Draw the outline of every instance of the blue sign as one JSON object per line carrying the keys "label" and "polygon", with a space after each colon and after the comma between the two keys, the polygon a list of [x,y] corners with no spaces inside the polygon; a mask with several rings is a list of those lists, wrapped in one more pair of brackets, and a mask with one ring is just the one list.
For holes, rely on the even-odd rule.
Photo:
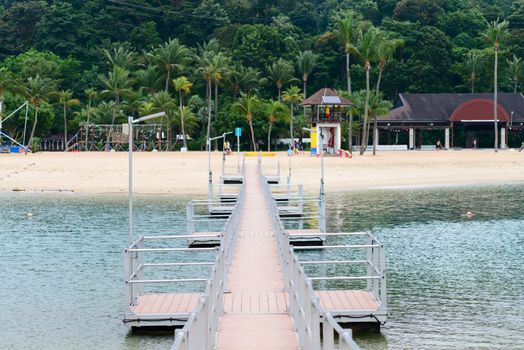
{"label": "blue sign", "polygon": [[242,134],[242,129],[240,128],[235,128],[235,136],[240,137]]}

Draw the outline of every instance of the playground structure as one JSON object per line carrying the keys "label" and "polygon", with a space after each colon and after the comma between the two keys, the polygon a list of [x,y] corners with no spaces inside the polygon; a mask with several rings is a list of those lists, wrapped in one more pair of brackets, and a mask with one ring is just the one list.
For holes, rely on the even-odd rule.
{"label": "playground structure", "polygon": [[[5,118],[2,117],[3,107],[2,101],[0,101],[0,153],[4,153],[19,152],[21,147],[25,152],[31,152],[30,149],[25,146],[27,127],[28,109],[29,105],[27,101],[20,106],[14,111]],[[3,123],[15,115],[25,107],[25,118],[22,144],[17,141],[7,133],[3,131]],[[4,145],[3,138],[7,138],[11,143],[11,145]]]}
{"label": "playground structure", "polygon": [[[129,146],[129,131],[128,124],[101,125],[89,124],[81,124],[78,133],[73,136],[69,141],[66,147],[60,148],[60,144],[54,149],[53,139],[43,140],[42,149],[51,151],[55,150],[78,151],[127,151]],[[132,138],[133,142],[133,149],[136,151],[166,151],[173,150],[175,145],[180,141],[181,135],[176,135],[175,143],[167,139],[167,131],[164,125],[160,124],[140,124],[134,126]]]}

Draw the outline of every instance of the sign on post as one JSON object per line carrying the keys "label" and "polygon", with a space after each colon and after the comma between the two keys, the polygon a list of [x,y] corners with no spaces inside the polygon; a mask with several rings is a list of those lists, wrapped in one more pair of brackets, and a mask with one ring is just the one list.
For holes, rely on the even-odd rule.
{"label": "sign on post", "polygon": [[236,137],[240,137],[242,134],[242,128],[235,128],[235,135]]}

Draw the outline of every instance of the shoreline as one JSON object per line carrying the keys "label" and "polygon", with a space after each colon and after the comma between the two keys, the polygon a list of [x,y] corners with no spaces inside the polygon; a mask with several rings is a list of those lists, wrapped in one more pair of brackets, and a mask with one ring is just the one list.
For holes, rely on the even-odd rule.
{"label": "shoreline", "polygon": [[[325,157],[325,188],[327,193],[379,190],[401,190],[425,188],[471,186],[508,185],[524,184],[524,153],[512,151],[493,152],[478,150],[463,150],[459,151],[432,151],[378,152],[376,157],[367,154],[351,158]],[[128,176],[127,169],[127,153],[53,153],[40,152],[35,154],[19,155],[10,154],[0,155],[0,193],[27,193],[108,194],[116,195],[127,193]],[[134,193],[149,195],[192,195],[203,196],[207,195],[208,165],[208,156],[206,152],[169,153],[153,152],[143,153],[137,152],[134,156]],[[292,182],[304,184],[305,191],[314,193],[319,190],[320,160],[305,153],[292,158]],[[275,157],[264,157],[263,161],[270,163],[280,162],[282,179],[288,175],[288,155],[284,152],[278,152]],[[222,169],[222,152],[212,152],[212,167],[215,184]],[[236,169],[238,157],[234,154],[226,158],[226,169]],[[248,160],[256,161],[256,157],[249,157]]]}

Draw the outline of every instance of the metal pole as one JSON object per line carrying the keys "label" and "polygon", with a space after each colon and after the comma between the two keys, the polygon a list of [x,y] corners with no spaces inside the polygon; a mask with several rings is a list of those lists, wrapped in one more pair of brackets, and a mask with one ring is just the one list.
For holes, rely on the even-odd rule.
{"label": "metal pole", "polygon": [[207,142],[208,154],[208,197],[209,201],[211,201],[212,193],[212,179],[211,160],[211,138],[208,138]]}
{"label": "metal pole", "polygon": [[237,135],[237,150],[238,158],[237,156],[238,160],[237,158],[238,173],[240,173],[240,148],[239,137],[241,136]]}
{"label": "metal pole", "polygon": [[133,234],[133,174],[132,169],[133,167],[132,160],[133,144],[132,146],[133,138],[133,117],[129,116],[128,119],[129,132],[128,139],[129,145],[128,149],[129,161],[128,165],[129,167],[128,172],[129,176],[128,191],[128,245],[132,244]]}

